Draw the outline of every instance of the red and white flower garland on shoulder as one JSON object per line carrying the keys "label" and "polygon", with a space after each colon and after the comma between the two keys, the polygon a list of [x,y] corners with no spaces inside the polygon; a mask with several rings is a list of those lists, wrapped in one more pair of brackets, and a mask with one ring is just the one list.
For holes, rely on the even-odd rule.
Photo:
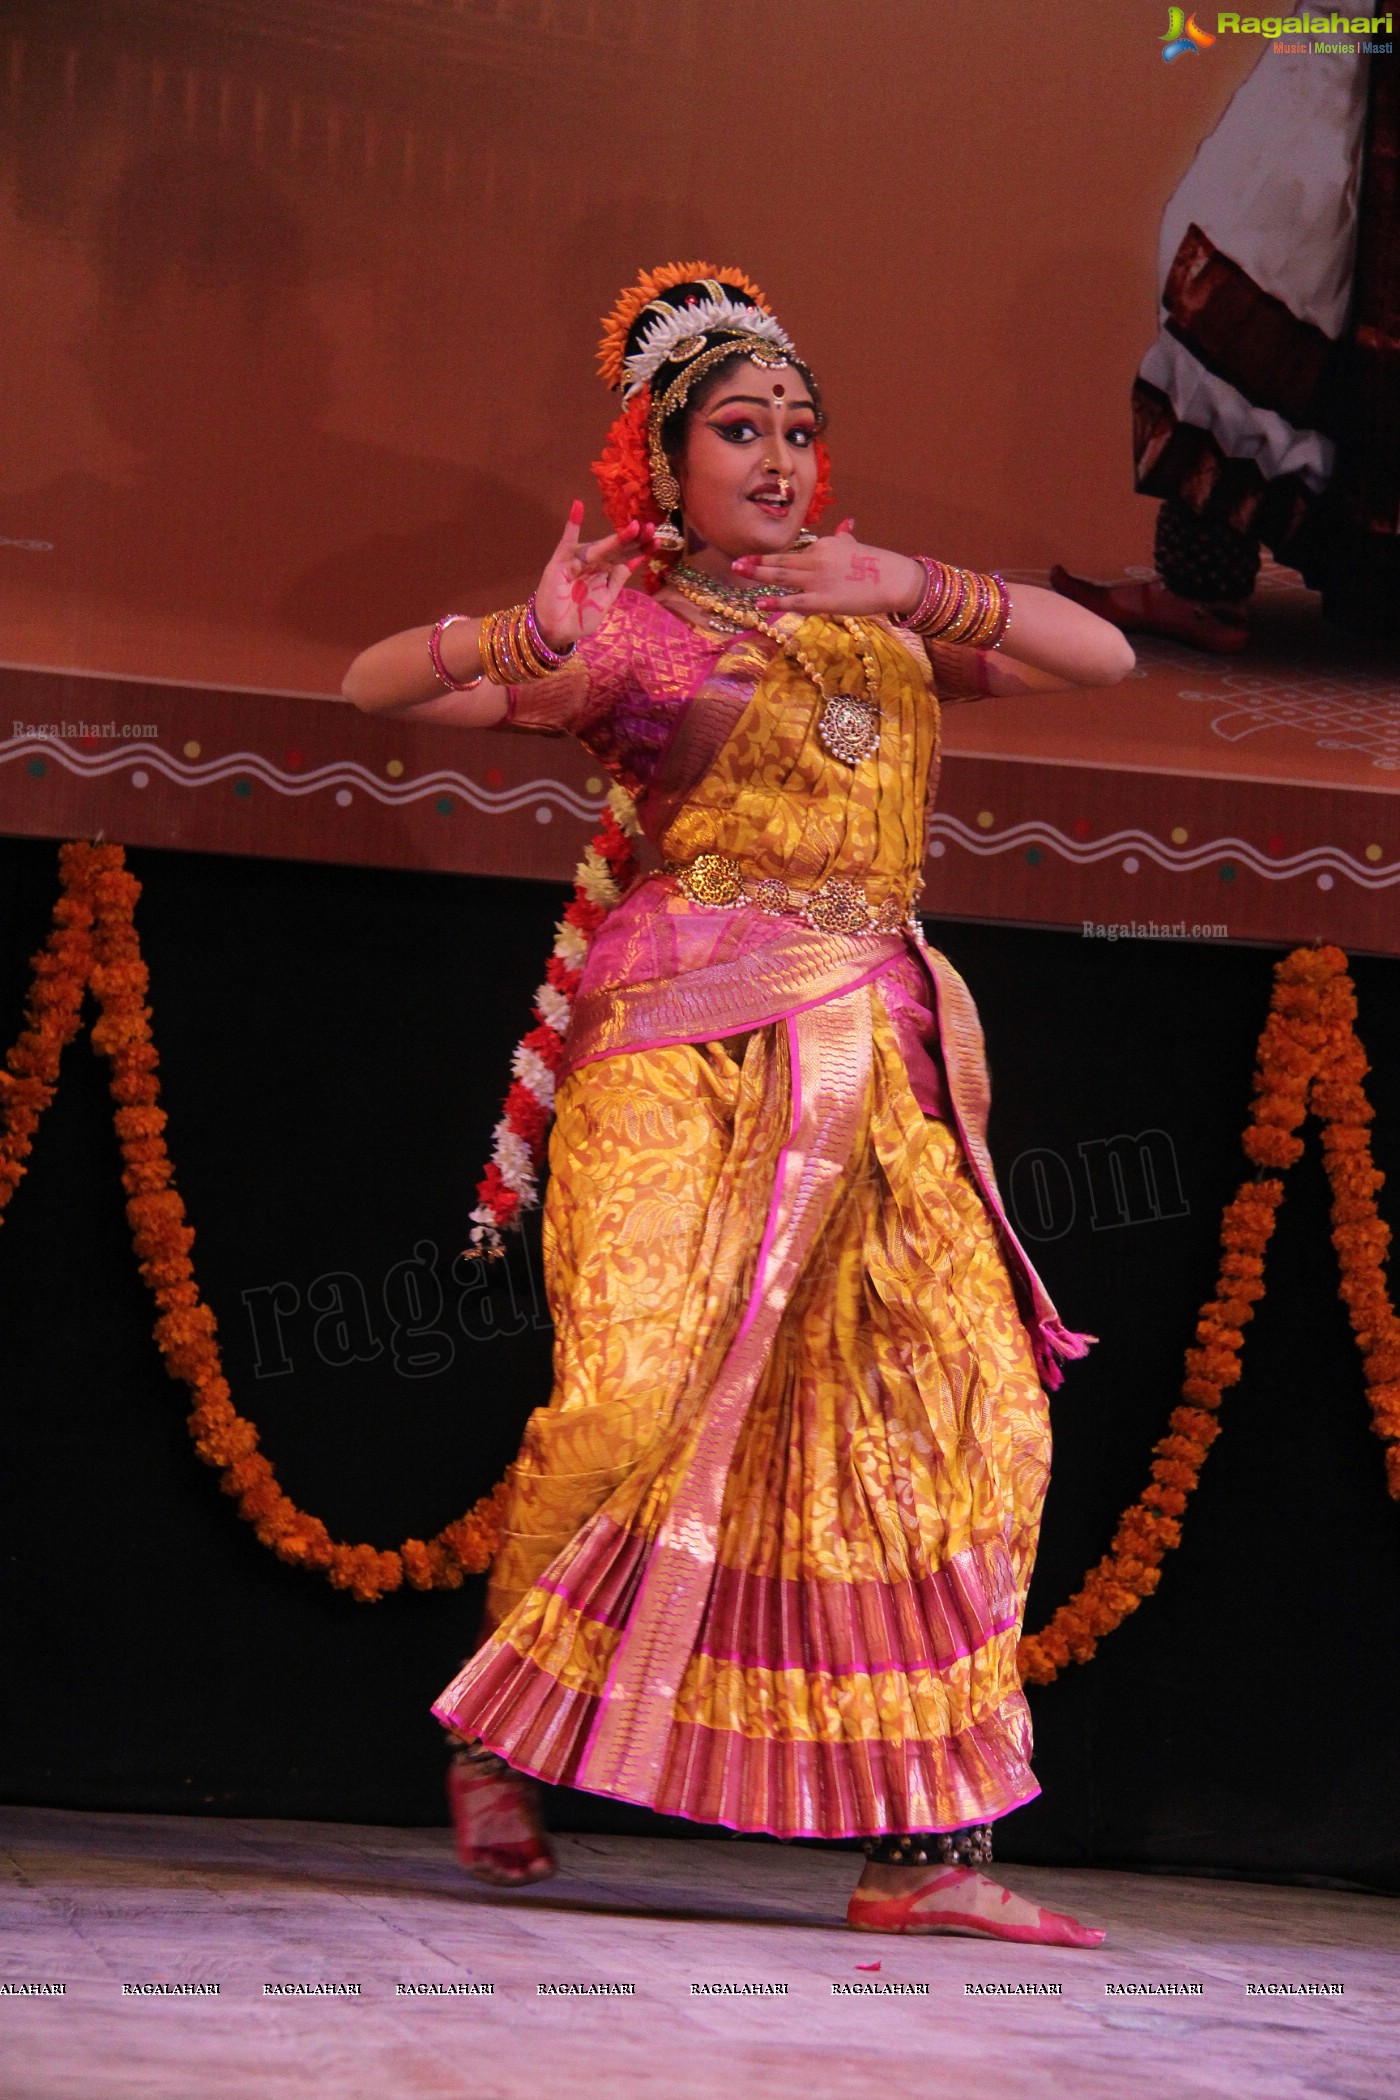
{"label": "red and white flower garland on shoulder", "polygon": [[557,927],[554,947],[532,1007],[536,1023],[521,1039],[512,1057],[513,1079],[493,1135],[492,1157],[478,1186],[479,1205],[472,1213],[471,1247],[492,1259],[504,1255],[503,1231],[518,1228],[523,1213],[539,1205],[538,1172],[543,1162],[564,1042],[585,960],[598,929],[629,887],[637,870],[632,842],[639,834],[633,803],[625,789],[613,787],[602,822],[575,870],[574,894]]}

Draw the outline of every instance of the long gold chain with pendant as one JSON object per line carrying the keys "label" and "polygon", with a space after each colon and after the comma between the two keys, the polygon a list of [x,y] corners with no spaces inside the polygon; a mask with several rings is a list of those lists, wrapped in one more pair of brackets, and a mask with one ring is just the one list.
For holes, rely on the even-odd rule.
{"label": "long gold chain with pendant", "polygon": [[785,637],[757,612],[757,599],[774,594],[769,590],[720,583],[684,566],[672,572],[669,581],[690,603],[735,630],[750,629],[765,633],[794,661],[813,685],[823,703],[817,726],[819,740],[829,755],[854,768],[879,748],[881,713],[878,701],[879,666],[863,623],[852,617],[838,616],[838,623],[848,633],[861,660],[865,694],[829,693],[820,668],[795,637]]}

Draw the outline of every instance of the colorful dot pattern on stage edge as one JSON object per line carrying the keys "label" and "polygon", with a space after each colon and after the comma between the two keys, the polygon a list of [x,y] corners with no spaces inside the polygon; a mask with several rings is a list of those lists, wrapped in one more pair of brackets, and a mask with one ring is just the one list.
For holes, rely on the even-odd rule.
{"label": "colorful dot pattern on stage edge", "polygon": [[[1069,825],[1073,835],[1082,842],[1092,836],[1093,826],[1087,818],[1078,817]],[[244,775],[232,782],[235,796],[244,801],[253,796],[253,782]],[[1276,832],[1265,839],[1265,850],[1275,856],[1286,852],[1288,841]],[[1385,848],[1374,840],[1363,848],[1365,860],[1375,865],[1384,859]],[[1239,870],[1233,861],[1221,862],[1217,878],[1226,884],[1236,881]],[[46,761],[36,755],[26,763],[30,778],[43,779],[47,771]],[[451,816],[455,806],[453,797],[444,793],[435,799],[434,809],[441,816]],[[498,766],[490,766],[485,773],[486,786],[496,790],[504,785],[504,774]],[[182,746],[183,756],[192,761],[201,758],[203,746],[198,739],[187,739]],[[1168,833],[1172,844],[1181,848],[1191,838],[1188,827],[1178,824]],[[1045,857],[1039,845],[1026,848],[1023,859],[1029,867],[1040,867]],[[405,772],[404,760],[395,757],[385,762],[384,771],[392,779],[399,779]],[[976,813],[976,825],[984,831],[992,829],[996,821],[994,811],[984,809]],[[304,755],[298,748],[286,751],[284,761],[289,770],[297,770],[304,762]],[[553,809],[542,803],[533,811],[537,824],[548,825],[553,821]],[[1136,855],[1127,855],[1120,864],[1124,874],[1138,874],[1142,864]],[[130,775],[132,787],[144,790],[150,783],[150,774],[139,768]],[[600,776],[590,775],[585,782],[586,793],[600,794],[607,784]],[[1316,876],[1317,887],[1325,892],[1335,887],[1335,876],[1325,871]],[[352,791],[342,787],[335,795],[336,804],[344,809],[354,804]],[[933,841],[930,850],[933,857],[942,857],[947,849],[942,841]]]}
{"label": "colorful dot pattern on stage edge", "polygon": [[[1092,825],[1087,818],[1079,817],[1071,821],[1070,830],[1075,838],[1085,842],[1092,834]],[[1286,851],[1288,842],[1281,834],[1273,833],[1265,840],[1265,851],[1280,856]],[[1218,879],[1226,884],[1235,882],[1239,872],[1235,863],[1225,860],[1218,869]],[[1171,843],[1179,847],[1189,842],[1190,832],[1185,825],[1175,825],[1169,833]],[[1376,863],[1384,858],[1384,849],[1379,843],[1371,842],[1363,849],[1367,862]],[[1030,846],[1024,852],[1025,863],[1033,868],[1041,865],[1044,856],[1039,846]],[[985,809],[978,812],[975,821],[980,829],[989,830],[995,823],[995,813]],[[1141,862],[1137,855],[1127,855],[1121,863],[1122,871],[1131,875],[1140,872]],[[1317,876],[1317,887],[1325,892],[1334,888],[1335,878],[1325,871]],[[943,857],[947,849],[942,841],[934,841],[930,847],[931,857]],[[604,784],[595,777],[586,782],[587,791],[597,792]],[[547,813],[541,810],[536,813],[539,821],[547,821]]]}

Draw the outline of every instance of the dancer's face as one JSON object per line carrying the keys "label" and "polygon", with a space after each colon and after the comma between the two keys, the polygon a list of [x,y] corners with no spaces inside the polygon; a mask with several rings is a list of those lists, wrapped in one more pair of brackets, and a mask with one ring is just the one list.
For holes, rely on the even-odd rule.
{"label": "dancer's face", "polygon": [[815,488],[817,415],[806,381],[795,365],[774,369],[745,361],[726,371],[689,414],[678,472],[684,517],[691,536],[732,558],[744,553],[779,552],[791,546],[800,532]]}

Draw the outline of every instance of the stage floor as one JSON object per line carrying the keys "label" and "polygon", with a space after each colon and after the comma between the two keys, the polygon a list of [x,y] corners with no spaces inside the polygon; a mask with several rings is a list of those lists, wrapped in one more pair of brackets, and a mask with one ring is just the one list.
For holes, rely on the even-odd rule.
{"label": "stage floor", "polygon": [[[467,1892],[445,1832],[14,1809],[0,1823],[0,2090],[11,2100],[308,2100],[552,2100],[568,2094],[707,2100],[792,2091],[819,2100],[924,2100],[943,2094],[1001,2100],[1058,2090],[1080,2100],[1338,2097],[1383,2100],[1397,2091],[1400,1905],[1384,1897],[1202,1880],[1009,1868],[1008,1883],[1110,1928],[1102,1951],[1023,1950],[958,1939],[899,1941],[849,1933],[840,1922],[855,1863],[849,1855],[732,1842],[563,1837],[560,1879],[518,1897]],[[634,1995],[540,1994],[539,1985],[632,1984]],[[1107,1985],[1199,1985],[1200,1995],[1109,1995]],[[695,1995],[695,1985],[786,1985],[785,1993]],[[128,1992],[126,1986],[218,1985],[198,1996]],[[1311,1986],[1328,1994],[1250,1995],[1250,1986]],[[67,1986],[63,1997],[11,1995],[23,1983]],[[832,1985],[927,1987],[855,1995]]]}

